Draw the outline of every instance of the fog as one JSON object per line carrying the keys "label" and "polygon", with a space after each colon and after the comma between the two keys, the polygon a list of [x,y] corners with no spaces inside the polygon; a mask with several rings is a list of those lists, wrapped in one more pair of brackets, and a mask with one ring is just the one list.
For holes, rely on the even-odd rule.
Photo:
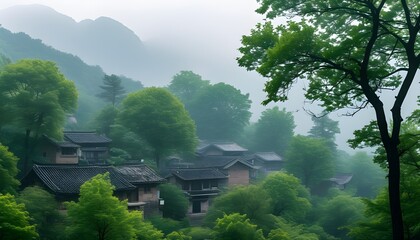
{"label": "fog", "polygon": [[[0,4],[0,10],[18,4],[40,4],[48,6],[63,14],[67,15],[78,21],[86,19],[95,19],[101,16],[107,16],[120,22],[135,32],[146,45],[155,46],[173,58],[174,62],[169,72],[171,72],[159,77],[163,80],[156,82],[143,81],[144,86],[159,85],[167,85],[173,75],[182,70],[190,70],[213,82],[225,82],[231,84],[245,93],[249,93],[252,101],[252,121],[257,121],[261,112],[268,107],[279,106],[295,113],[296,133],[305,135],[312,125],[310,118],[305,109],[317,113],[323,111],[317,105],[305,102],[302,90],[306,83],[298,82],[290,93],[290,100],[284,103],[271,104],[266,107],[259,104],[264,100],[265,94],[263,88],[265,80],[253,72],[248,72],[237,65],[236,59],[239,55],[240,40],[242,35],[248,34],[255,24],[263,20],[263,17],[254,12],[258,5],[255,0],[231,0],[227,1],[217,0],[152,0],[128,0],[124,1],[104,0],[2,0]],[[351,138],[353,131],[360,128],[374,118],[374,110],[369,108],[352,117],[343,117],[347,110],[332,113],[330,117],[340,122],[341,134],[337,135],[337,143],[340,149],[350,150],[346,143],[347,139]],[[404,105],[403,116],[410,114],[416,107],[416,97],[419,93],[419,75],[411,89]],[[386,103],[391,103],[396,93],[385,93],[381,98]],[[388,106],[385,110],[390,110],[392,106]],[[162,70],[156,68],[157,73]]]}

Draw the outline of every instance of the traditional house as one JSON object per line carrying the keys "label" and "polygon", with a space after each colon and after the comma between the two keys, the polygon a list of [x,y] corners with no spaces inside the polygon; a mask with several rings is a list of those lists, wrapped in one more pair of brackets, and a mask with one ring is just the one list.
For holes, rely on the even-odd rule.
{"label": "traditional house", "polygon": [[87,164],[105,164],[109,154],[109,144],[111,143],[111,139],[107,138],[106,136],[100,135],[93,131],[64,131],[64,141],[59,141],[44,135],[40,145],[40,150],[42,154],[41,159],[43,163],[56,164],[76,164],[80,163]]}
{"label": "traditional house", "polygon": [[217,169],[213,168],[190,168],[188,169],[176,169],[172,170],[170,175],[168,176],[169,182],[175,184],[184,191],[189,200],[189,205],[188,214],[194,214],[203,213],[207,212],[209,206],[212,198],[213,198],[219,194],[222,188],[226,186],[228,181],[228,176],[227,176]]}
{"label": "traditional house", "polygon": [[329,189],[334,187],[343,190],[347,187],[346,186],[351,180],[353,176],[351,173],[336,173],[334,176],[321,182],[321,183],[312,190],[312,194],[322,196],[326,195]]}
{"label": "traditional house", "polygon": [[79,145],[81,151],[80,160],[88,164],[105,164],[109,154],[109,145],[112,141],[104,135],[100,135],[93,131],[64,131],[64,140],[71,143]]}
{"label": "traditional house", "polygon": [[284,161],[279,155],[274,152],[257,152],[257,153],[243,157],[245,158],[242,159],[251,164],[257,168],[258,168],[258,172],[263,176],[264,176],[274,171],[278,171],[282,169],[284,165]]}
{"label": "traditional house", "polygon": [[[145,165],[127,166],[121,166],[117,167],[101,165],[69,165],[65,164],[39,165],[35,164],[32,169],[21,181],[23,187],[37,185],[42,187],[54,195],[59,202],[70,201],[74,201],[78,199],[80,192],[80,186],[87,181],[98,174],[109,173],[111,182],[115,187],[114,193],[120,200],[127,199],[129,209],[141,209],[147,215],[158,210],[158,192],[157,188],[159,183],[165,182],[165,179],[161,178],[158,174]],[[64,210],[64,205],[60,207]]]}
{"label": "traditional house", "polygon": [[58,141],[54,139],[44,135],[40,142],[41,156],[41,161],[45,163],[58,164],[77,164],[79,160],[80,153],[80,146],[71,142],[65,141]]}

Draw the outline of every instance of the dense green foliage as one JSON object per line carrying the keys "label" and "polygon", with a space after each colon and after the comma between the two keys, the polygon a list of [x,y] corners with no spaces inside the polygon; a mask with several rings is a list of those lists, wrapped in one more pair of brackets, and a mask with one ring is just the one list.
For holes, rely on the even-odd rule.
{"label": "dense green foliage", "polygon": [[116,188],[111,184],[108,173],[102,175],[98,175],[83,184],[80,189],[80,197],[78,202],[68,202],[66,206],[68,210],[68,216],[70,223],[67,229],[70,239],[74,239],[82,235],[84,239],[116,239],[133,239],[144,227],[142,213],[137,211],[128,211],[126,201],[120,201],[117,197],[113,196],[113,190]]}
{"label": "dense green foliage", "polygon": [[182,71],[174,76],[173,76],[172,80],[168,87],[168,89],[184,103],[187,110],[190,110],[190,104],[200,91],[209,86],[210,84],[208,80],[203,80],[201,76],[191,71]]}
{"label": "dense green foliage", "polygon": [[188,200],[185,196],[182,190],[173,184],[163,184],[159,186],[160,192],[160,196],[165,202],[165,203],[161,210],[162,210],[163,217],[167,217],[176,220],[181,220],[185,218],[188,208]]}
{"label": "dense green foliage", "polygon": [[269,175],[263,180],[261,184],[262,188],[266,191],[272,200],[271,202],[273,210],[273,214],[281,217],[287,220],[295,222],[303,222],[304,218],[311,207],[309,191],[302,185],[301,186],[300,180],[293,176],[284,172],[277,172]]}
{"label": "dense green foliage", "polygon": [[[374,110],[381,141],[387,154],[390,204],[395,240],[403,238],[403,225],[399,195],[400,172],[398,150],[402,117],[401,108],[411,86],[417,84],[414,80],[420,65],[419,47],[420,43],[419,5],[409,1],[372,1],[368,0],[352,1],[329,1],[307,0],[298,1],[274,0],[261,0],[257,12],[265,16],[264,23],[257,24],[250,34],[242,38],[242,46],[239,50],[242,54],[238,59],[239,65],[254,71],[269,79],[264,86],[268,96],[264,103],[287,100],[289,91],[296,81],[305,79],[309,81],[305,96],[309,100],[318,102],[329,112],[339,109],[348,108],[348,114],[352,115],[370,105]],[[384,90],[396,90],[395,99],[389,104],[380,98]],[[392,125],[388,122],[385,109],[392,109]],[[291,21],[274,21],[280,18],[287,18]],[[278,26],[274,24],[278,22],[285,23]]]}
{"label": "dense green foliage", "polygon": [[23,203],[31,218],[32,223],[36,224],[36,229],[39,234],[41,239],[64,239],[63,229],[64,231],[64,217],[59,214],[58,208],[59,206],[54,197],[54,196],[40,187],[35,186],[33,187],[27,187],[22,191],[19,194],[16,200],[19,203]]}
{"label": "dense green foliage", "polygon": [[225,213],[223,217],[216,220],[216,224],[214,228],[215,234],[213,239],[234,240],[240,239],[243,240],[263,240],[264,238],[263,234],[261,229],[257,229],[257,226],[251,223],[246,214],[233,213],[228,215]]}
{"label": "dense green foliage", "polygon": [[5,240],[9,240],[20,239],[24,240],[35,239],[39,236],[35,229],[35,225],[31,224],[29,215],[25,208],[24,204],[17,204],[14,196],[9,194],[4,195],[0,193],[0,239]]}
{"label": "dense green foliage", "polygon": [[17,165],[18,159],[13,153],[9,151],[7,147],[0,144],[0,193],[4,194],[9,193],[15,193],[16,189],[19,185],[19,181],[15,178],[18,173],[18,170]]}
{"label": "dense green foliage", "polygon": [[253,141],[252,148],[256,151],[262,152],[267,151],[273,151],[283,156],[293,136],[294,132],[295,125],[293,116],[291,112],[287,112],[284,108],[280,111],[278,107],[273,107],[272,109],[268,109],[264,111],[259,119],[255,125],[255,132],[252,137]]}
{"label": "dense green foliage", "polygon": [[335,154],[336,150],[335,137],[336,134],[340,133],[340,130],[338,126],[338,121],[333,121],[335,120],[330,119],[328,115],[325,115],[320,117],[312,116],[312,120],[314,124],[314,126],[310,129],[309,134],[310,137],[322,139],[327,142],[328,146],[329,146],[332,153]]}
{"label": "dense green foliage", "polygon": [[242,94],[241,91],[228,84],[223,83],[219,83],[205,87],[199,92],[190,105],[189,111],[197,126],[197,134],[201,139],[212,140],[235,140],[249,122],[251,115],[250,110],[249,112],[251,102],[249,99],[249,94]]}
{"label": "dense green foliage", "polygon": [[300,179],[304,185],[313,191],[321,182],[333,176],[335,167],[331,153],[326,143],[317,139],[316,139],[299,135],[293,138],[290,144],[290,146],[286,154],[286,170]]}
{"label": "dense green foliage", "polygon": [[117,119],[119,123],[145,140],[153,149],[153,153],[158,169],[160,166],[160,159],[165,154],[171,153],[175,151],[180,152],[186,152],[193,153],[197,142],[194,123],[180,101],[176,97],[166,90],[162,88],[151,87],[128,95],[121,104],[121,109]]}

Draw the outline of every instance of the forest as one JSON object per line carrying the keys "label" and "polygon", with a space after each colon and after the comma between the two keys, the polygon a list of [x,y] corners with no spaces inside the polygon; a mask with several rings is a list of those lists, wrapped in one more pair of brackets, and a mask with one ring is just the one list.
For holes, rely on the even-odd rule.
{"label": "forest", "polygon": [[[296,82],[305,79],[309,82],[304,97],[324,108],[321,114],[312,114],[312,126],[306,135],[295,133],[296,124],[293,113],[277,106],[267,108],[255,122],[251,121],[250,96],[230,84],[203,79],[198,73],[188,70],[176,72],[165,87],[148,87],[123,76],[105,73],[99,68],[88,67],[79,59],[47,47],[23,34],[13,34],[0,28],[3,38],[0,42],[0,214],[0,239],[191,239],[265,239],[269,240],[338,239],[420,239],[420,176],[420,112],[418,108],[403,120],[401,109],[420,66],[419,39],[420,23],[419,6],[405,2],[339,1],[328,2],[305,0],[296,4],[280,0],[261,0],[257,12],[267,18],[242,38],[238,65],[267,78],[264,90],[268,96],[262,104],[286,101],[290,90]],[[356,120],[358,111],[368,110],[375,111],[376,119],[354,133],[348,144],[357,151],[349,153],[338,148],[335,139],[340,130],[338,123],[329,117],[332,112],[345,108]],[[43,182],[40,171],[46,174],[50,165],[54,169],[105,169],[84,180],[71,196],[48,178],[58,190]],[[92,157],[82,151],[94,148],[72,140],[71,134],[85,133],[88,128],[91,135],[107,144],[94,149]],[[51,55],[54,59],[19,56],[19,40],[41,49],[39,56]],[[137,185],[128,171],[142,165],[143,178],[154,176],[157,180],[150,180],[147,185]],[[397,92],[391,106],[391,120],[387,119],[381,92],[389,90]],[[256,162],[263,153],[277,157],[278,166],[270,168]],[[51,143],[61,149],[61,159],[52,161],[44,147]],[[142,197],[147,196],[156,203],[156,210],[148,211]],[[292,18],[287,23],[276,26],[275,19],[284,17]],[[81,80],[86,74],[96,81]],[[76,178],[61,181],[81,182]],[[90,161],[99,155],[100,160]],[[370,151],[359,150],[368,147]]]}

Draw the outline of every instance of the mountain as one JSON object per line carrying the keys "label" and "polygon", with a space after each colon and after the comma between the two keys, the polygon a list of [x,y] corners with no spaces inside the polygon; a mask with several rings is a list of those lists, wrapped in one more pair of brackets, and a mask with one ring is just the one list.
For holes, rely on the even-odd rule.
{"label": "mountain", "polygon": [[[49,46],[46,46],[41,40],[33,39],[25,33],[13,33],[4,28],[0,27],[0,53],[6,56],[13,62],[21,59],[28,58],[47,60],[55,62],[66,78],[74,81],[79,93],[79,107],[77,111],[76,116],[80,126],[84,126],[93,115],[105,105],[101,100],[95,96],[100,90],[99,86],[102,85],[102,81],[105,73],[99,66],[90,66],[83,62],[79,57],[66,53],[61,52]],[[142,88],[142,83],[122,76],[122,84],[128,92],[135,91]]]}
{"label": "mountain", "polygon": [[101,66],[108,74],[121,74],[132,77],[134,76],[138,79],[147,68],[146,63],[148,58],[144,44],[134,32],[119,22],[107,17],[100,17],[95,20],[85,20],[78,22],[71,18],[58,12],[51,8],[41,5],[19,5],[5,9],[0,10],[0,22],[3,27],[14,32],[24,32],[33,38],[40,39],[46,44],[58,50],[76,55],[88,64]]}

